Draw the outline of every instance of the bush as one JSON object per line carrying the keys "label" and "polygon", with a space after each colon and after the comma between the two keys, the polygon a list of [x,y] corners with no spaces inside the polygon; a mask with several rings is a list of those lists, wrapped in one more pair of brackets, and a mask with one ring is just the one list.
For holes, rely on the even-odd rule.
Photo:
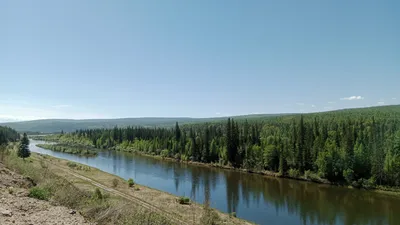
{"label": "bush", "polygon": [[114,188],[118,186],[119,182],[119,180],[115,178],[112,180],[112,185]]}
{"label": "bush", "polygon": [[232,212],[231,211],[230,216],[235,217],[237,217],[236,212]]}
{"label": "bush", "polygon": [[50,194],[49,190],[42,188],[36,187],[34,187],[30,189],[28,196],[32,198],[35,198],[41,200],[47,200],[49,199],[51,194]]}
{"label": "bush", "polygon": [[67,162],[67,166],[71,168],[74,168],[78,166],[76,163],[72,162]]}
{"label": "bush", "polygon": [[96,188],[94,194],[93,195],[93,199],[98,200],[102,200],[103,198],[103,196],[99,188]]}
{"label": "bush", "polygon": [[313,173],[309,170],[306,170],[304,173],[304,178],[306,179],[310,179],[311,173]]}
{"label": "bush", "polygon": [[181,161],[188,161],[188,156],[183,154],[182,156],[181,154]]}
{"label": "bush", "polygon": [[182,196],[184,197],[180,197],[178,200],[179,204],[190,204],[190,199],[188,197]]}
{"label": "bush", "polygon": [[373,178],[367,179],[362,178],[360,179],[352,182],[351,185],[356,188],[360,188],[371,189],[375,188],[375,180]]}
{"label": "bush", "polygon": [[304,178],[308,180],[310,180],[316,182],[322,182],[322,179],[315,173],[309,170],[306,170],[304,174]]}
{"label": "bush", "polygon": [[160,157],[164,157],[162,158],[168,157],[169,153],[170,152],[166,149],[165,149],[163,150],[162,150],[160,154],[162,156]]}
{"label": "bush", "polygon": [[347,169],[343,171],[343,176],[348,184],[351,184],[353,180],[353,174],[354,174],[353,170],[349,169]]}
{"label": "bush", "polygon": [[139,191],[141,189],[139,187],[135,187],[134,189],[135,191]]}
{"label": "bush", "polygon": [[181,155],[178,153],[176,153],[174,157],[176,160],[181,160]]}
{"label": "bush", "polygon": [[133,187],[134,185],[135,184],[133,179],[131,178],[129,178],[128,181],[128,185],[129,187]]}
{"label": "bush", "polygon": [[291,169],[293,168],[289,169],[288,173],[289,175],[289,177],[297,178],[301,175],[300,174],[299,170],[295,169]]}

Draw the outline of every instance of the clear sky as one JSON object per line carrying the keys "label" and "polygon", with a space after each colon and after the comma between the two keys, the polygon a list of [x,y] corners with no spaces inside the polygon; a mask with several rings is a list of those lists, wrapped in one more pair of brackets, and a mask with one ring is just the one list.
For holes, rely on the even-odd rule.
{"label": "clear sky", "polygon": [[25,120],[43,118],[103,118],[156,116],[169,117],[173,116],[208,117],[256,113],[302,112],[323,111],[344,108],[400,103],[400,1],[370,0],[301,1],[237,0],[180,0],[106,1],[100,0],[36,1],[2,0],[0,6],[0,120]]}

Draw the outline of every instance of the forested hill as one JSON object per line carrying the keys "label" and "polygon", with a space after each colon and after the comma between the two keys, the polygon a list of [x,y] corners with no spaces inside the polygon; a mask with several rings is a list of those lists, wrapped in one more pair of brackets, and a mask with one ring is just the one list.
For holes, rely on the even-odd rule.
{"label": "forested hill", "polygon": [[14,130],[8,127],[6,127],[0,126],[0,146],[6,144],[6,143],[16,141],[18,138],[19,140],[19,134]]}
{"label": "forested hill", "polygon": [[[180,124],[200,123],[204,122],[225,121],[228,117],[202,118],[176,117],[177,118],[148,117],[146,118],[131,118],[109,119],[90,119],[82,120],[60,119],[49,119],[28,121],[16,122],[0,123],[0,126],[8,126],[20,132],[28,132],[51,133],[57,133],[62,131],[67,132],[72,132],[76,130],[85,129],[108,128],[112,128],[116,126],[121,127],[133,126],[152,127],[173,127],[177,121]],[[235,116],[234,118],[258,119],[263,118],[275,117],[283,114],[256,114],[254,115]]]}
{"label": "forested hill", "polygon": [[[110,119],[92,119],[82,120],[60,119],[51,119],[28,121],[16,122],[0,123],[0,126],[6,126],[21,132],[57,133],[62,131],[67,132],[72,132],[76,130],[86,129],[111,128],[116,126],[121,127],[133,126],[152,127],[173,127],[177,121],[181,125],[208,122],[213,122],[226,121],[227,117],[201,118],[178,117],[176,118],[149,117],[145,118],[132,118]],[[392,106],[385,106],[365,108],[349,109],[326,112],[305,114],[312,116],[350,116],[365,115],[365,116],[373,114],[380,115],[382,114],[396,116],[400,116],[400,105],[396,105]],[[255,114],[230,117],[237,121],[244,120],[256,120],[260,121],[273,119],[278,117],[284,120],[289,120],[297,114]]]}
{"label": "forested hill", "polygon": [[47,139],[68,144],[76,144],[107,149],[113,149],[131,152],[136,151],[151,155],[159,155],[185,161],[193,161],[218,164],[222,166],[230,166],[258,171],[271,171],[285,176],[296,177],[303,176],[309,179],[317,180],[324,178],[332,182],[347,183],[357,187],[372,187],[377,185],[400,186],[400,106],[387,106],[370,108],[342,110],[322,113],[313,113],[302,115],[290,115],[274,117],[264,117],[253,119],[229,118],[211,123],[199,123],[183,125],[176,123],[174,128],[115,127],[111,129],[89,129],[44,137]]}

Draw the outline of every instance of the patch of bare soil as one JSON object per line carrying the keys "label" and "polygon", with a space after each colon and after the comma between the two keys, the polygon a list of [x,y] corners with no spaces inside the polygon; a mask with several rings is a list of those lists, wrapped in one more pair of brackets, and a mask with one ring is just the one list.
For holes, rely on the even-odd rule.
{"label": "patch of bare soil", "polygon": [[4,167],[4,165],[0,163],[0,224],[3,225],[15,224],[20,225],[39,224],[43,225],[52,224],[78,225],[83,224],[89,224],[79,213],[65,207],[51,205],[50,202],[35,199],[27,197],[28,193],[28,188],[35,185],[31,180],[13,172]]}

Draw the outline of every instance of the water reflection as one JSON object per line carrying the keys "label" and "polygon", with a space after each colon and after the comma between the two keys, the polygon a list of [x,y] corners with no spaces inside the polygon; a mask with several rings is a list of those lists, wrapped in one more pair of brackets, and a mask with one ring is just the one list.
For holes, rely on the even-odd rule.
{"label": "water reflection", "polygon": [[177,163],[169,161],[161,161],[153,158],[118,152],[108,151],[100,152],[97,157],[84,157],[46,150],[33,146],[38,142],[32,141],[31,150],[93,166],[107,172],[112,173],[127,179],[132,177],[139,183],[180,196],[185,195],[200,203],[209,202],[211,206],[225,212],[236,212],[237,216],[260,224],[324,224],[331,225],[342,224],[347,225],[358,224],[362,225],[395,224],[400,224],[400,207],[400,198],[393,197],[366,191],[355,190],[285,179],[266,177],[257,175]]}

